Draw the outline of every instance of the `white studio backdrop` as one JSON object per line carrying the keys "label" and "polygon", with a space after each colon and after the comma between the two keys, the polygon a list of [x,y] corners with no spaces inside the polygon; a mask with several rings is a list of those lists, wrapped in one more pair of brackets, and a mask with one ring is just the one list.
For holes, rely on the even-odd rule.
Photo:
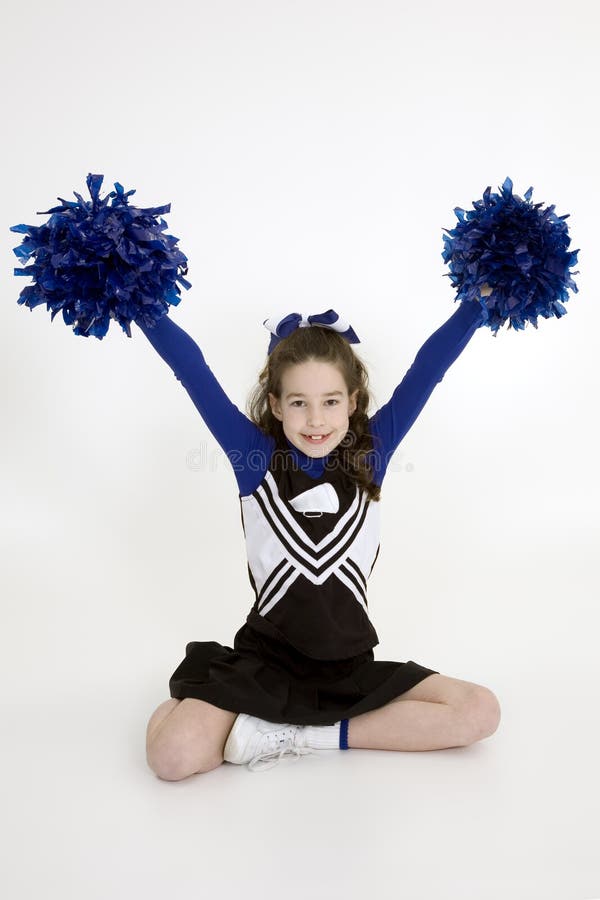
{"label": "white studio backdrop", "polygon": [[230,467],[181,385],[135,326],[131,341],[112,324],[104,340],[78,337],[56,317],[16,305],[27,280],[12,276],[21,236],[7,230],[14,224],[47,221],[36,213],[86,190],[87,173],[104,173],[103,195],[120,181],[138,206],[173,205],[166,219],[188,260],[191,283],[171,317],[197,341],[227,393],[241,409],[264,361],[269,337],[261,321],[276,312],[338,310],[358,331],[377,406],[386,402],[425,339],[452,314],[454,295],[441,257],[443,229],[455,226],[454,206],[469,208],[489,184],[496,191],[508,174],[520,196],[532,185],[533,199],[570,214],[571,248],[580,248],[578,288],[563,319],[544,320],[520,333],[480,329],[442,381],[398,450],[384,484],[382,550],[370,584],[370,608],[381,639],[375,658],[413,659],[452,676],[487,684],[497,692],[567,665],[572,677],[598,677],[598,391],[597,170],[600,146],[596,12],[591,2],[368,2],[108,2],[98,8],[65,0],[55,5],[36,2],[2,11],[3,230],[2,303],[2,686],[6,699],[134,695],[150,711],[168,696],[167,682],[190,640],[217,640],[230,646],[251,605],[236,484]]}

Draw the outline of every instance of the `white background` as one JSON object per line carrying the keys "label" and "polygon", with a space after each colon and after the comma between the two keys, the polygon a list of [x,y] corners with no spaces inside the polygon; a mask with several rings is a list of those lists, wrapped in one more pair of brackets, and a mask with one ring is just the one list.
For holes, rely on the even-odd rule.
{"label": "white background", "polygon": [[[597,845],[598,778],[593,756],[600,734],[598,715],[598,325],[598,11],[594,0],[474,2],[300,2],[34,2],[1,13],[3,261],[0,283],[3,440],[1,477],[3,782],[8,854],[5,878],[11,898],[167,896],[181,891],[236,896],[468,898],[582,898],[600,897]],[[394,457],[382,491],[382,550],[370,584],[370,612],[380,637],[376,659],[413,659],[444,674],[486,685],[498,695],[504,714],[497,734],[474,747],[433,753],[329,752],[258,775],[230,765],[177,783],[160,781],[145,765],[143,731],[153,709],[168,696],[168,679],[192,639],[230,644],[251,605],[234,473],[181,385],[135,326],[131,341],[113,324],[104,340],[79,337],[41,306],[31,312],[16,301],[28,280],[12,276],[20,237],[9,226],[45,222],[37,213],[86,190],[87,173],[104,173],[102,196],[120,181],[138,206],[173,205],[166,218],[189,262],[190,289],[170,316],[195,338],[228,394],[241,409],[264,361],[269,337],[261,321],[277,312],[337,310],[358,332],[377,407],[386,402],[425,339],[454,312],[454,296],[441,255],[443,229],[455,226],[454,206],[466,207],[510,176],[520,196],[532,185],[533,199],[570,214],[571,249],[580,248],[577,283],[565,315],[521,332],[480,329],[434,393]]]}

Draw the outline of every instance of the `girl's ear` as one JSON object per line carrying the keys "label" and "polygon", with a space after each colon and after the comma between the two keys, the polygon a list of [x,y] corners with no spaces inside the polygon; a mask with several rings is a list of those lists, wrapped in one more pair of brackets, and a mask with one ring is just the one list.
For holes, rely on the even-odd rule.
{"label": "girl's ear", "polygon": [[280,421],[282,421],[282,417],[281,406],[279,401],[274,394],[270,393],[269,392],[268,397],[272,414]]}
{"label": "girl's ear", "polygon": [[349,396],[349,415],[352,415],[355,411],[357,407],[357,400],[359,389],[357,389]]}

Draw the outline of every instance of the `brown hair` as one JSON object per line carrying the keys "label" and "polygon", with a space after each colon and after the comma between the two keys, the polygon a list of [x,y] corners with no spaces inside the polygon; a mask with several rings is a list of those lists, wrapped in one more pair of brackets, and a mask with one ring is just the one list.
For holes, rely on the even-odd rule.
{"label": "brown hair", "polygon": [[374,473],[365,460],[367,453],[373,449],[373,436],[369,433],[367,412],[371,398],[366,367],[343,337],[332,329],[315,326],[298,328],[276,345],[259,375],[259,381],[248,398],[247,409],[250,419],[266,434],[274,438],[278,448],[286,449],[285,437],[282,424],[272,413],[269,401],[269,392],[280,400],[282,389],[282,377],[285,370],[291,366],[314,360],[335,365],[343,376],[349,396],[357,390],[356,409],[349,418],[348,432],[332,453],[327,465],[339,465],[356,485],[365,491],[369,499],[378,501],[380,497],[380,486],[373,483]]}

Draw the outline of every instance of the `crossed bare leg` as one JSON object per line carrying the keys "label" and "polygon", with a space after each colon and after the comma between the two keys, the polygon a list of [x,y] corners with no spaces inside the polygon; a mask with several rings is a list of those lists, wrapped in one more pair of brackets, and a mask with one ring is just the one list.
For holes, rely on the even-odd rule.
{"label": "crossed bare leg", "polygon": [[[500,708],[496,696],[486,687],[435,673],[431,675],[386,705],[350,719],[348,731],[348,746],[352,748],[409,751],[435,750],[468,745],[489,736],[497,729],[500,719]],[[168,780],[179,780],[193,774],[208,772],[223,763],[223,748],[237,714],[193,698],[167,700],[155,710],[148,723],[146,741],[147,762],[158,777]]]}

